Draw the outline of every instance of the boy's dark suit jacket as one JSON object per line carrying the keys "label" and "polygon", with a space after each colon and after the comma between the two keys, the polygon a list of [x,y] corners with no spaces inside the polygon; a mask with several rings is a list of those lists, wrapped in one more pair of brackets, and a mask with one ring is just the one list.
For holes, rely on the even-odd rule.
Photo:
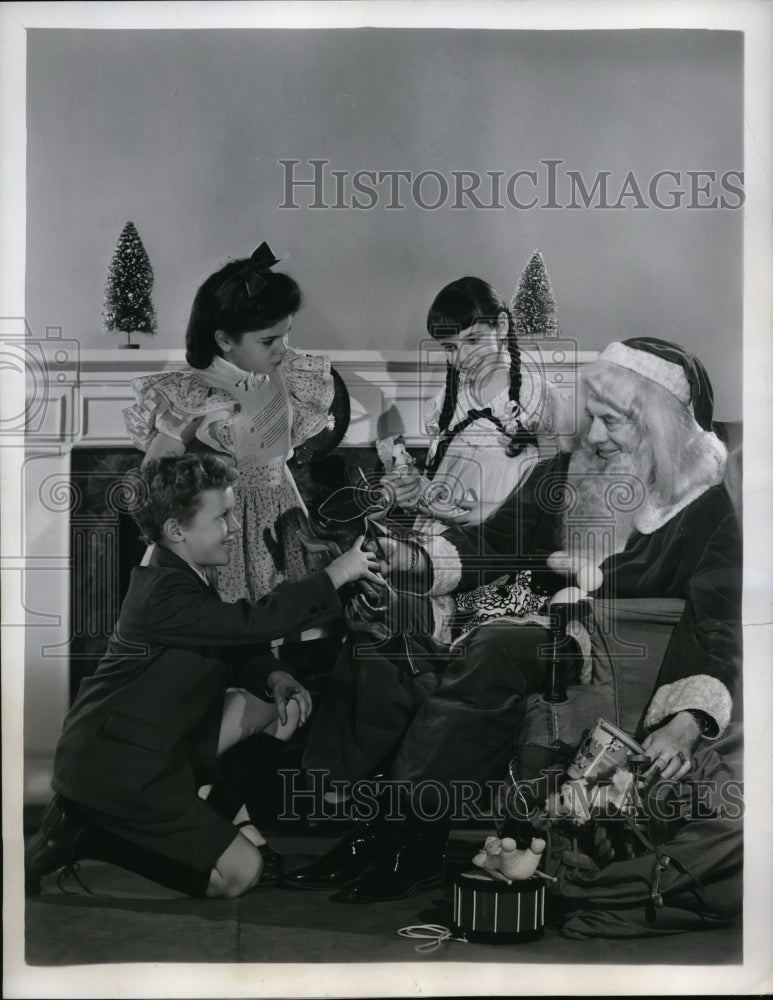
{"label": "boy's dark suit jacket", "polygon": [[95,674],[85,679],[67,716],[55,756],[53,788],[67,798],[120,819],[158,821],[179,815],[196,795],[199,786],[215,778],[215,757],[225,688],[234,683],[260,692],[269,672],[282,666],[271,654],[267,642],[296,629],[329,622],[342,614],[337,592],[328,575],[322,572],[269,594],[254,606],[245,601],[225,604],[186,562],[158,544],[147,567],[135,567],[115,630]]}

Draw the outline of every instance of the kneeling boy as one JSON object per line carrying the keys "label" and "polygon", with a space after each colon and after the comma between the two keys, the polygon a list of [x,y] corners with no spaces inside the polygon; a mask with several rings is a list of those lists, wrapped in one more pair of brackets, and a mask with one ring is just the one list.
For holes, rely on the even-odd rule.
{"label": "kneeling boy", "polygon": [[[95,674],[85,679],[67,716],[56,752],[52,785],[57,793],[24,857],[28,893],[39,892],[40,877],[84,857],[109,861],[191,895],[232,898],[251,889],[261,877],[265,860],[258,845],[261,839],[235,795],[232,776],[225,794],[220,793],[218,759],[234,743],[263,730],[279,736],[281,729],[305,720],[312,706],[308,692],[285,671],[271,654],[267,643],[291,631],[332,621],[342,614],[337,588],[358,578],[381,584],[376,556],[361,549],[361,540],[321,572],[269,594],[256,604],[222,602],[207,580],[205,568],[227,564],[235,530],[233,484],[238,476],[211,455],[194,455],[152,462],[143,473],[147,492],[142,508],[134,515],[146,541],[156,543],[149,565],[135,568],[115,629]],[[214,783],[211,795],[205,800],[202,789]]]}

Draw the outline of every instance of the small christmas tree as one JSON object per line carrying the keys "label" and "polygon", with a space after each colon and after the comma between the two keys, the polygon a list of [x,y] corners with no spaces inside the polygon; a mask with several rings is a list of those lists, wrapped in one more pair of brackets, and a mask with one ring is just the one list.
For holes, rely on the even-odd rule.
{"label": "small christmas tree", "polygon": [[137,332],[152,335],[156,329],[156,318],[151,296],[154,278],[149,258],[134,224],[129,220],[122,230],[112,257],[107,278],[103,316],[105,329],[109,331],[119,330],[127,333],[127,344],[120,346],[136,348],[137,344],[131,344],[131,332]]}
{"label": "small christmas tree", "polygon": [[542,254],[539,250],[535,250],[522,273],[511,305],[517,335],[535,339],[554,338],[559,336],[560,329],[555,313],[555,301],[552,287]]}

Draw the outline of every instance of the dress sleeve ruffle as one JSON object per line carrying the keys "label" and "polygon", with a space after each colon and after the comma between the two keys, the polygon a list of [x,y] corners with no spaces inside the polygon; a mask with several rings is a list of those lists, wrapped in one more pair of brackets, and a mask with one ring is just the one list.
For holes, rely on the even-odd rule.
{"label": "dress sleeve ruffle", "polygon": [[133,445],[145,452],[158,432],[182,442],[188,448],[195,440],[234,459],[229,426],[240,410],[240,404],[225,390],[209,385],[197,374],[185,372],[170,372],[141,377],[131,381],[136,398],[135,404],[123,411],[126,426]]}
{"label": "dress sleeve ruffle", "polygon": [[439,423],[440,415],[445,394],[445,386],[433,397],[425,402],[423,415],[426,434],[432,438],[437,437],[440,432]]}
{"label": "dress sleeve ruffle", "polygon": [[293,416],[291,432],[292,446],[298,445],[326,428],[333,429],[330,409],[333,403],[335,390],[330,361],[327,356],[312,355],[288,349],[282,362],[281,371],[293,406]]}

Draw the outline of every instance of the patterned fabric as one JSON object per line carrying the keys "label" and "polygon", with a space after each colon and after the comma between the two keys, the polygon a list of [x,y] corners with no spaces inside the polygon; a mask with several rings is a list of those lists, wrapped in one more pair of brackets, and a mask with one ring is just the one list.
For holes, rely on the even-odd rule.
{"label": "patterned fabric", "polygon": [[292,445],[297,445],[307,440],[325,428],[333,429],[330,411],[334,399],[335,389],[329,357],[313,355],[288,350],[281,367],[281,371],[292,402],[293,418],[291,429]]}
{"label": "patterned fabric", "polygon": [[190,447],[196,443],[212,449],[241,473],[234,489],[236,504],[234,515],[242,529],[241,538],[234,543],[229,566],[218,569],[218,592],[229,603],[244,597],[254,602],[282,583],[297,581],[324,567],[330,559],[322,551],[307,551],[301,536],[313,539],[304,503],[286,463],[294,447],[326,427],[335,391],[328,358],[288,350],[278,371],[266,377],[254,377],[217,356],[207,370],[164,373],[136,379],[131,383],[138,401],[123,413],[133,445],[145,452],[159,431]]}
{"label": "patterned fabric", "polygon": [[[238,402],[230,393],[216,387],[206,380],[204,372],[190,371],[158,374],[134,379],[131,384],[136,397],[135,405],[123,411],[128,432],[133,444],[141,451],[147,451],[156,434],[161,432],[189,446],[196,437],[212,449],[228,455],[229,449],[221,442],[222,430],[238,412]],[[220,435],[212,436],[213,425],[220,430]]]}
{"label": "patterned fabric", "polygon": [[461,628],[461,636],[465,635],[474,629],[489,622],[503,618],[524,618],[547,613],[547,596],[533,593],[531,589],[531,571],[525,570],[482,586],[457,596],[458,624]]}
{"label": "patterned fabric", "polygon": [[231,558],[228,566],[218,568],[217,588],[223,600],[230,602],[245,597],[254,602],[284,582],[296,582],[323,568],[330,561],[322,552],[309,550],[303,545],[302,537],[315,538],[310,528],[305,507],[289,470],[282,466],[283,477],[276,484],[267,476],[265,467],[256,466],[244,470],[234,489],[235,499],[234,516],[241,526],[241,537],[231,546]]}

